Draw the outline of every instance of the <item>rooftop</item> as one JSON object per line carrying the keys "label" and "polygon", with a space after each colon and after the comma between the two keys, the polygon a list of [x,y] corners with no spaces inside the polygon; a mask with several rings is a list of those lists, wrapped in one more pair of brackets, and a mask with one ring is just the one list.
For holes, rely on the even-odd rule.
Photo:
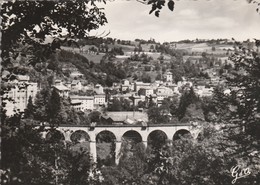
{"label": "rooftop", "polygon": [[81,96],[75,95],[71,95],[70,98],[72,100],[82,100],[89,99],[90,100],[95,98],[92,96]]}
{"label": "rooftop", "polygon": [[61,84],[62,85],[54,85],[53,87],[60,91],[69,91],[69,87],[68,89],[65,85]]}

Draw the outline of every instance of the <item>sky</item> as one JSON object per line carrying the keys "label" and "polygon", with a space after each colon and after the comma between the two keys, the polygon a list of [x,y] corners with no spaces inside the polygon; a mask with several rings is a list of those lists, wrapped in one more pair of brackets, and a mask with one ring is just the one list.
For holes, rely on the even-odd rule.
{"label": "sky", "polygon": [[104,7],[108,23],[91,34],[101,34],[104,30],[107,34],[110,31],[109,37],[127,40],[142,39],[148,40],[148,39],[152,38],[160,42],[166,42],[177,41],[187,39],[213,39],[224,38],[231,39],[232,37],[238,40],[243,40],[255,38],[260,38],[260,14],[256,12],[257,5],[252,4],[248,4],[246,0],[175,0],[175,8],[173,12],[170,11],[167,6],[163,8],[158,19],[154,14],[149,14],[151,7],[143,4],[135,0],[108,0],[106,5],[102,4],[101,7]]}

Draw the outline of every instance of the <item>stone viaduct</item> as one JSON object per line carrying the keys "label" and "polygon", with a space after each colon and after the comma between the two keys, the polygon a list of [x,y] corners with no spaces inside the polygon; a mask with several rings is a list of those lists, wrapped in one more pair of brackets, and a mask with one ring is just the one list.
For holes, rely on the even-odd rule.
{"label": "stone viaduct", "polygon": [[[189,134],[196,139],[200,132],[200,128],[195,128],[190,124],[180,124],[168,125],[163,125],[102,125],[93,126],[73,125],[63,125],[59,126],[56,130],[58,130],[62,134],[65,141],[72,141],[71,137],[75,132],[82,131],[87,134],[89,139],[90,153],[96,163],[97,157],[97,150],[96,146],[97,140],[97,135],[102,132],[107,131],[113,134],[115,139],[115,153],[116,159],[115,163],[118,164],[119,160],[119,154],[122,142],[122,139],[125,134],[131,132],[139,135],[139,136],[146,147],[149,135],[154,132],[157,131],[163,132],[168,140],[174,140],[174,138],[181,136],[179,135]],[[48,133],[43,133],[43,136],[46,137]]]}

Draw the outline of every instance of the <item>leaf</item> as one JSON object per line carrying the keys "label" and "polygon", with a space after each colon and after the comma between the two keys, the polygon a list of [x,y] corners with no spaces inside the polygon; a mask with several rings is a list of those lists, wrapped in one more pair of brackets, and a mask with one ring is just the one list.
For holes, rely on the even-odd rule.
{"label": "leaf", "polygon": [[159,12],[161,11],[157,10],[155,13],[155,16],[159,17]]}
{"label": "leaf", "polygon": [[168,3],[168,7],[172,12],[174,9],[174,5],[175,5],[174,1],[170,0]]}
{"label": "leaf", "polygon": [[149,4],[147,5],[151,4],[155,2],[153,0],[149,0],[147,4]]}
{"label": "leaf", "polygon": [[155,9],[156,11],[156,6],[157,5],[153,4],[152,8],[149,13],[150,15]]}

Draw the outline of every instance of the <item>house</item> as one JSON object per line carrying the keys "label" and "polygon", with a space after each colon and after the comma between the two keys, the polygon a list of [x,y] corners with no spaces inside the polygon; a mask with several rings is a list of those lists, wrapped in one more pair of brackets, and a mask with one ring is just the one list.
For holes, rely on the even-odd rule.
{"label": "house", "polygon": [[72,107],[77,111],[83,111],[84,113],[84,108],[82,102],[79,100],[71,100],[71,102],[70,102]]}
{"label": "house", "polygon": [[150,87],[146,87],[144,88],[140,88],[138,92],[139,95],[142,95],[148,97],[153,94],[154,94],[154,89],[153,89]]}
{"label": "house", "polygon": [[9,85],[12,86],[10,90],[5,92],[4,91],[3,99],[8,98],[11,100],[3,100],[3,102],[7,104],[5,106],[6,114],[7,116],[11,116],[15,114],[17,112],[24,112],[24,111],[26,108],[28,103],[29,97],[31,97],[33,102],[34,102],[38,89],[37,83],[29,82],[29,76],[23,75],[18,75],[16,80],[9,82]]}
{"label": "house", "polygon": [[104,94],[97,94],[99,95],[94,95],[94,105],[97,106],[105,105],[106,107],[107,104],[106,99],[106,95]]}
{"label": "house", "polygon": [[133,105],[136,106],[137,106],[139,102],[144,101],[140,96],[132,96],[128,98],[131,99],[133,101]]}
{"label": "house", "polygon": [[128,80],[124,80],[124,82],[121,86],[121,91],[124,92],[122,91],[127,91],[131,89],[131,85],[129,81]]}
{"label": "house", "polygon": [[61,69],[62,69],[63,72],[68,71],[78,71],[77,66],[76,68],[73,64],[69,63],[64,63],[66,64],[63,64]]}
{"label": "house", "polygon": [[82,90],[83,87],[82,86],[81,81],[77,80],[73,80],[71,84],[71,90],[74,91],[78,91]]}
{"label": "house", "polygon": [[98,84],[96,84],[94,88],[94,91],[98,94],[104,94],[104,89],[102,85]]}
{"label": "house", "polygon": [[173,90],[170,88],[161,86],[156,89],[156,93],[157,95],[160,94],[165,94],[169,96],[173,95]]}
{"label": "house", "polygon": [[188,81],[184,78],[183,77],[182,81],[178,81],[177,83],[177,87],[180,88],[191,88],[193,85],[193,83],[189,81]]}
{"label": "house", "polygon": [[134,87],[134,91],[138,92],[140,88],[148,88],[152,85],[149,83],[139,82],[135,82]]}
{"label": "house", "polygon": [[70,77],[73,78],[82,78],[84,75],[78,71],[73,71],[70,73]]}
{"label": "house", "polygon": [[79,111],[94,110],[94,96],[84,96],[72,95],[74,96],[70,96],[71,101],[71,105],[77,110]]}
{"label": "house", "polygon": [[70,97],[69,96],[70,89],[64,85],[63,84],[61,81],[62,80],[56,80],[55,83],[56,84],[52,86],[53,90],[56,90],[60,96],[61,97],[66,98]]}
{"label": "house", "polygon": [[194,88],[195,93],[199,95],[201,97],[205,97],[214,95],[213,94],[214,88],[212,87],[208,88],[203,85],[199,85]]}
{"label": "house", "polygon": [[173,81],[173,77],[172,73],[168,71],[168,73],[167,71],[165,75],[166,77],[166,82],[172,82]]}

